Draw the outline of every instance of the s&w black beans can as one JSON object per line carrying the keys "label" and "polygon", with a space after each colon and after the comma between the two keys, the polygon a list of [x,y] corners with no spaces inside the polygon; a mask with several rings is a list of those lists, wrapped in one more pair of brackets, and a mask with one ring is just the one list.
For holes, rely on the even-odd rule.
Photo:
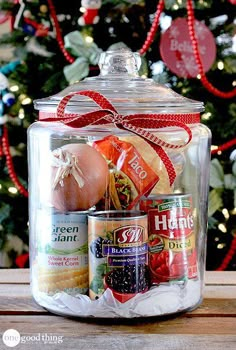
{"label": "s&w black beans can", "polygon": [[111,290],[115,298],[121,302],[125,302],[138,293],[144,293],[148,288],[148,242],[147,219],[147,214],[140,211],[104,211],[91,213],[88,217],[88,232],[89,254],[89,292],[91,299],[95,299],[101,296],[108,287]]}

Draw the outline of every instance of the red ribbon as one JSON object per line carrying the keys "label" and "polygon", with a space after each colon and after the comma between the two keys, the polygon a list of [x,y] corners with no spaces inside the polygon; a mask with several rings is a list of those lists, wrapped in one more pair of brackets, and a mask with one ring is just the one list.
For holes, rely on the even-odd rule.
{"label": "red ribbon", "polygon": [[[103,125],[113,123],[117,128],[129,131],[143,138],[157,153],[163,162],[166,168],[168,174],[170,185],[172,185],[176,177],[175,169],[169,157],[163,147],[170,149],[179,149],[187,145],[192,140],[192,134],[190,129],[187,125],[201,122],[199,113],[189,114],[146,114],[120,115],[115,108],[104,96],[97,92],[88,90],[90,91],[73,92],[63,97],[58,105],[56,114],[54,113],[49,113],[40,111],[39,116],[39,121],[52,122],[58,121],[68,126],[75,128],[82,128],[91,125]],[[101,108],[85,114],[65,113],[65,108],[74,95],[82,95],[90,98]],[[178,127],[185,130],[187,135],[186,140],[179,144],[170,143],[162,140],[150,131],[147,129],[156,129],[165,128],[167,127]]]}

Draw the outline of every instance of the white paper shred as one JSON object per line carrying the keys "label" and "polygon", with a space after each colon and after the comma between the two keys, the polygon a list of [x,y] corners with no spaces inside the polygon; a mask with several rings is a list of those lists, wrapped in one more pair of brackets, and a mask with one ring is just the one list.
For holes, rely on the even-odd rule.
{"label": "white paper shred", "polygon": [[97,300],[91,300],[88,296],[80,294],[76,296],[72,296],[64,292],[49,296],[45,293],[34,291],[34,296],[37,302],[42,306],[54,313],[67,316],[84,317],[113,318],[129,318],[166,315],[186,310],[198,305],[201,299],[201,284],[199,280],[189,280],[182,284],[164,284],[152,288],[147,292],[142,294],[138,294],[133,298],[124,303],[120,303],[117,299],[115,299],[110,289],[107,289],[101,297]]}

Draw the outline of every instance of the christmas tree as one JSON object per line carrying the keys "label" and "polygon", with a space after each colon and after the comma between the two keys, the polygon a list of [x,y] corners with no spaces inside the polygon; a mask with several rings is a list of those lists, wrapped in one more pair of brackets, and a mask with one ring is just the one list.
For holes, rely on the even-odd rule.
{"label": "christmas tree", "polygon": [[[142,64],[139,75],[150,77],[159,83],[167,85],[182,95],[205,103],[205,110],[201,120],[211,129],[213,149],[211,169],[208,242],[207,251],[207,269],[234,269],[236,262],[234,253],[236,228],[236,156],[233,151],[235,146],[236,114],[235,93],[227,94],[235,88],[236,82],[234,76],[236,69],[235,49],[233,44],[235,4],[235,0],[204,0],[195,2],[178,0],[155,1],[129,0],[110,0],[96,1],[96,8],[86,8],[83,2],[47,0],[37,1],[22,0],[18,1],[1,1],[0,5],[2,21],[11,21],[11,31],[0,38],[0,47],[12,46],[14,50],[10,60],[1,60],[0,83],[1,90],[0,119],[0,194],[1,198],[0,211],[0,267],[28,266],[28,209],[27,186],[27,158],[26,135],[27,127],[38,118],[33,106],[33,100],[45,97],[58,92],[67,86],[86,77],[99,74],[98,60],[101,52],[106,50],[113,45],[125,45],[134,51],[139,51],[142,55]],[[202,79],[205,73],[198,70],[197,78],[184,73],[187,69],[199,69],[195,60],[191,66],[183,60],[179,62],[179,72],[174,71],[165,55],[163,46],[165,30],[178,18],[190,20],[190,16],[204,24],[213,35],[216,50],[208,48],[205,54],[212,60],[206,74],[207,79]],[[224,257],[229,259],[222,264]],[[191,13],[191,2],[194,9]],[[194,41],[194,34],[190,41]]]}

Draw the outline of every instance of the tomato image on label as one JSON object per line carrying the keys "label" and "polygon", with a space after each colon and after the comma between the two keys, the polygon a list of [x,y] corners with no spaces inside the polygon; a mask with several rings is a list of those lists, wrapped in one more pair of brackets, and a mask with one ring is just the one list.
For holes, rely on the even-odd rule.
{"label": "tomato image on label", "polygon": [[171,256],[172,255],[168,252],[170,251],[163,250],[160,254],[150,254],[150,268],[153,275],[153,282],[166,282],[170,280],[176,279],[180,279],[184,277],[187,271],[187,262],[184,257],[182,253],[178,253]]}
{"label": "tomato image on label", "polygon": [[150,235],[149,238],[149,248],[150,252],[152,252],[153,253],[162,251],[164,247],[164,244],[162,239],[161,236],[157,235]]}

